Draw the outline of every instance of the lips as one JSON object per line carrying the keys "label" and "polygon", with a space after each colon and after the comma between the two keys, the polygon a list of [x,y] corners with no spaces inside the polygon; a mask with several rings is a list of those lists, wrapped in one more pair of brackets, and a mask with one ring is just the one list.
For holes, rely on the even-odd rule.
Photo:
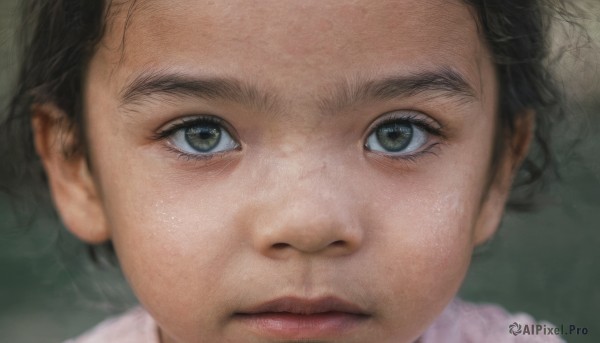
{"label": "lips", "polygon": [[313,299],[309,299],[294,297],[285,297],[272,300],[235,313],[234,318],[252,331],[260,336],[272,338],[287,339],[302,338],[306,339],[329,338],[339,338],[348,335],[358,327],[365,324],[371,315],[357,305],[332,296]]}

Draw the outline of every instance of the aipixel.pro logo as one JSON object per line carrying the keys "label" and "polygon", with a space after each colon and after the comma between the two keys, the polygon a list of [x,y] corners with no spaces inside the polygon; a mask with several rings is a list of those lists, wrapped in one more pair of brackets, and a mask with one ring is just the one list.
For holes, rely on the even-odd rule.
{"label": "aipixel.pro logo", "polygon": [[557,336],[562,335],[562,336],[569,335],[587,335],[589,332],[588,328],[582,327],[578,327],[575,325],[570,325],[566,326],[562,323],[559,327],[555,327],[551,325],[541,324],[526,324],[522,325],[516,322],[509,325],[509,333],[515,336],[520,335],[553,335]]}

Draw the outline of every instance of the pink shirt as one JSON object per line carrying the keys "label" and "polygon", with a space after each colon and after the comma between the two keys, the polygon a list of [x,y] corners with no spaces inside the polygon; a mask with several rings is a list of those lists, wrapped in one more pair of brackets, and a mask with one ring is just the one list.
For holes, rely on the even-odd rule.
{"label": "pink shirt", "polygon": [[[530,342],[551,343],[566,342],[559,336],[549,335],[523,335],[522,332],[525,325],[539,324],[548,327],[553,327],[548,323],[543,322],[537,323],[531,316],[521,313],[512,315],[496,305],[473,304],[455,298],[419,339],[417,343],[453,343],[486,342],[507,343]],[[151,316],[140,307],[137,307],[120,316],[108,319],[98,325],[78,338],[66,341],[65,343],[160,343],[157,327]],[[514,335],[509,332],[509,327],[512,323],[517,331],[521,325],[521,334]]]}

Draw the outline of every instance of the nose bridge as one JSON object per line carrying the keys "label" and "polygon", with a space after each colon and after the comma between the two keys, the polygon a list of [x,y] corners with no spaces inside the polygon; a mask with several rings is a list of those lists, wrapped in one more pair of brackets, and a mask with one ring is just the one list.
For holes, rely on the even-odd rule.
{"label": "nose bridge", "polygon": [[283,257],[294,253],[311,254],[340,255],[348,254],[358,249],[362,240],[362,233],[352,210],[346,188],[341,186],[340,174],[335,171],[340,167],[325,159],[284,158],[276,160],[266,175],[255,212],[250,224],[255,246],[261,253],[270,257]]}

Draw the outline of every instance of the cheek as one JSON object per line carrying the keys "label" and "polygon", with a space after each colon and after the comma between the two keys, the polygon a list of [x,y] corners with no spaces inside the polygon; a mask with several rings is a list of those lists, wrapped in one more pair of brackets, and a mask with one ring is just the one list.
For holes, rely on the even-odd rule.
{"label": "cheek", "polygon": [[[375,240],[383,244],[382,250],[393,251],[406,259],[402,261],[412,261],[404,268],[408,270],[428,268],[433,272],[426,275],[441,275],[446,271],[452,274],[454,269],[464,268],[464,263],[471,251],[471,230],[473,222],[469,214],[472,205],[463,198],[463,194],[455,193],[450,196],[443,196],[431,199],[424,198],[418,199],[411,198],[410,204],[398,202],[394,209],[390,208],[385,211],[386,215],[382,215],[379,225],[382,232],[374,235],[379,237]],[[410,279],[415,280],[422,279],[424,275]]]}
{"label": "cheek", "polygon": [[399,179],[394,182],[385,181],[380,185],[371,177],[371,185],[380,191],[369,196],[371,206],[365,209],[363,215],[365,219],[363,226],[369,229],[369,250],[372,256],[368,258],[368,267],[371,271],[370,276],[374,282],[373,289],[378,290],[380,299],[390,299],[390,306],[383,311],[388,317],[398,319],[389,330],[408,333],[421,325],[421,330],[440,313],[459,288],[469,265],[472,252],[472,232],[479,205],[480,190],[472,182],[469,186],[466,174],[456,173],[454,177],[448,173],[444,178],[422,176],[423,180],[417,181],[420,177],[413,178],[413,182],[407,182]]}
{"label": "cheek", "polygon": [[[159,166],[152,172],[141,173],[138,165],[120,169],[121,173],[105,174],[103,180],[110,180],[105,185],[105,203],[108,222],[112,229],[112,237],[123,271],[139,299],[159,323],[167,322],[166,327],[178,332],[189,332],[189,321],[201,318],[203,323],[214,323],[219,317],[218,305],[212,301],[223,297],[214,296],[219,290],[225,270],[232,270],[239,263],[233,249],[243,237],[233,236],[229,227],[227,210],[235,201],[233,192],[227,192],[228,185],[192,184],[174,176],[173,173],[161,172]],[[191,315],[182,316],[183,312]],[[211,329],[216,325],[208,325]]]}

